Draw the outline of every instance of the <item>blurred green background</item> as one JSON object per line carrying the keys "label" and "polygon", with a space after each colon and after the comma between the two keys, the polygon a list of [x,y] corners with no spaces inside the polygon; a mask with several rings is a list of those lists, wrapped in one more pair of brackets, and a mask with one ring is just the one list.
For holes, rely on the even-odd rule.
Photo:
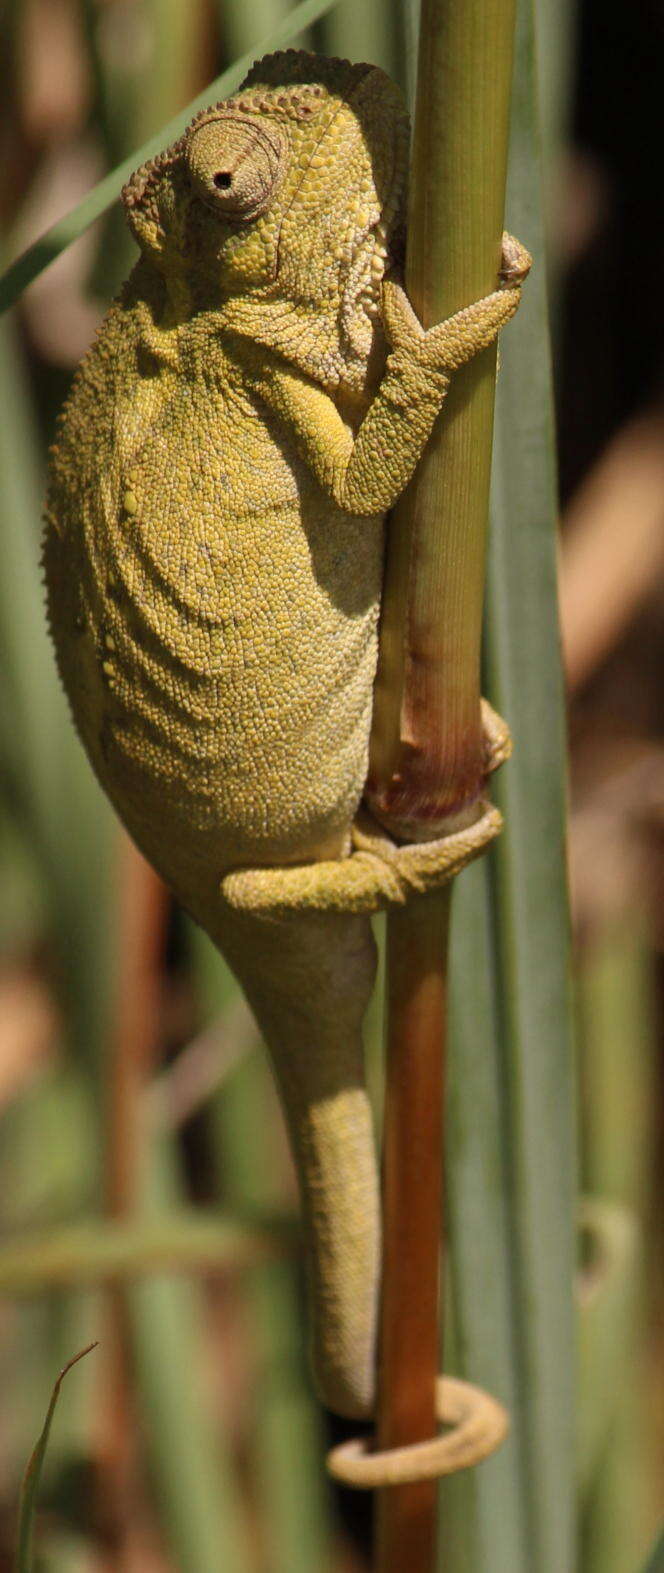
{"label": "blurred green background", "polygon": [[[44,622],[38,557],[46,450],[74,369],[132,259],[133,247],[116,205],[37,279],[0,323],[0,851],[0,1568],[11,1566],[19,1483],[59,1366],[92,1337],[100,1346],[68,1379],[53,1429],[43,1484],[37,1558],[48,1573],[141,1569],[141,1573],[356,1573],[368,1567],[369,1505],[325,1482],[324,1450],[344,1429],[318,1409],[309,1382],[293,1178],[271,1078],[252,1020],[228,972],[128,843],[90,775],[58,686]],[[549,283],[561,501],[559,575],[569,723],[570,875],[580,1185],[575,1459],[562,1440],[569,1402],[556,1391],[558,1316],[549,1325],[536,1296],[566,1248],[549,1243],[535,1177],[566,1220],[573,1174],[569,1087],[564,1059],[565,940],[561,877],[552,900],[562,962],[553,994],[535,977],[537,954],[519,953],[534,1028],[499,1010],[508,1101],[503,1147],[516,1173],[485,1192],[505,1210],[505,1253],[484,1204],[464,1191],[464,1099],[472,1082],[470,985],[485,943],[480,930],[492,901],[477,872],[464,876],[458,906],[458,1057],[451,1070],[452,1279],[448,1365],[461,1370],[477,1348],[502,1388],[512,1383],[516,1441],[504,1464],[482,1466],[479,1485],[445,1488],[443,1573],[638,1573],[664,1503],[664,1341],[661,1197],[664,850],[661,677],[664,640],[664,347],[661,317],[651,308],[664,267],[664,230],[651,187],[664,65],[662,18],[650,4],[609,14],[594,0],[539,3],[539,51],[534,55],[530,6],[521,6],[509,215],[536,255],[535,297]],[[262,51],[293,8],[283,0],[3,0],[0,214],[7,263],[243,54]],[[548,391],[528,382],[533,358],[546,357],[541,314],[501,356],[487,682],[516,729],[532,662],[556,664],[554,609],[539,602],[553,550],[551,530],[535,564],[507,529],[532,503],[511,472],[533,445],[509,425],[513,404],[536,398],[548,434]],[[412,94],[418,7],[407,0],[340,0],[291,43],[382,65]],[[512,774],[539,803],[545,835],[553,772],[561,793],[557,689],[547,710],[530,701],[530,776]],[[477,1085],[472,1140],[488,1152],[504,1098]],[[519,893],[500,864],[485,877],[519,946]],[[534,1103],[527,1086],[529,1030],[550,1036],[551,1054]],[[485,1297],[503,1293],[487,1266],[495,1246],[498,1273],[523,1282],[513,1325]],[[368,1023],[370,1080],[380,1109],[381,990]],[[522,619],[550,627],[549,644],[518,644]],[[483,1212],[486,1246],[464,1244],[473,1204]],[[533,85],[540,108],[542,188],[533,131]],[[540,868],[536,902],[546,906],[548,873]],[[479,1033],[490,1031],[489,987]],[[565,1520],[566,1540],[546,1527]]]}

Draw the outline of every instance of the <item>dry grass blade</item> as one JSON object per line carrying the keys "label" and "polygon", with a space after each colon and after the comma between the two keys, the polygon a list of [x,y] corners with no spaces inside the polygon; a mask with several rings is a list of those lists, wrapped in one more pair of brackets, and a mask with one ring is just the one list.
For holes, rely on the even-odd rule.
{"label": "dry grass blade", "polygon": [[616,436],[573,498],[566,512],[560,575],[561,622],[567,680],[572,691],[589,678],[613,648],[664,571],[664,417],[658,409],[636,418]]}
{"label": "dry grass blade", "polygon": [[33,1573],[33,1539],[36,1499],[52,1423],[63,1380],[72,1368],[98,1345],[93,1342],[81,1350],[66,1363],[55,1382],[43,1427],[25,1471],[20,1500],[15,1573]]}

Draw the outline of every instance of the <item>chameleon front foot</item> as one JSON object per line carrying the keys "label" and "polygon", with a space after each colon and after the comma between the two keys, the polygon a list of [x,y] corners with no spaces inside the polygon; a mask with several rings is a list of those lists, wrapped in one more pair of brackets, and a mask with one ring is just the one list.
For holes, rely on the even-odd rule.
{"label": "chameleon front foot", "polygon": [[466,828],[432,841],[398,846],[366,815],[359,816],[352,830],[353,850],[347,858],[285,867],[241,869],[228,874],[221,884],[222,896],[231,907],[267,917],[280,917],[291,911],[372,913],[391,906],[403,905],[412,897],[434,891],[449,882],[497,836],[502,826],[502,814],[491,804],[483,801],[480,818]]}

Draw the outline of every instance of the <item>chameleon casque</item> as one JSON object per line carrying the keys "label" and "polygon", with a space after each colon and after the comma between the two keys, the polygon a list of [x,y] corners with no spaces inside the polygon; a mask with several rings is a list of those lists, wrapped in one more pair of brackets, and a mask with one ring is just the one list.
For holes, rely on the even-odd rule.
{"label": "chameleon casque", "polygon": [[421,845],[398,846],[359,809],[367,772],[386,513],[402,492],[423,450],[454,370],[491,341],[517,307],[519,284],[505,286],[425,334],[400,286],[408,149],[407,116],[399,92],[378,68],[288,51],[257,62],[237,95],[199,115],[179,141],[133,175],[122,196],[140,257],[77,374],[53,446],[44,551],[51,630],[74,719],[95,771],[136,843],[219,947],[242,983],[269,1046],[287,1118],[301,1186],[312,1302],[314,1361],[321,1396],[342,1415],[367,1416],[373,1407],[380,1226],[372,1118],[364,1084],[361,1026],[376,967],[368,913],[445,882],[496,833],[500,816],[488,809],[476,828]]}

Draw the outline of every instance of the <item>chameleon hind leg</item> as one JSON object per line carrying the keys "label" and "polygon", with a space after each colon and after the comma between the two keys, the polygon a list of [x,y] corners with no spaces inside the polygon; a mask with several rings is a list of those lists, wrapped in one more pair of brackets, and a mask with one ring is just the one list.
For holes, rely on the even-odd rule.
{"label": "chameleon hind leg", "polygon": [[423,895],[448,883],[493,840],[503,826],[500,812],[486,801],[480,819],[466,828],[436,840],[400,846],[393,842],[367,814],[359,814],[352,833],[353,848],[348,858],[272,868],[241,869],[228,874],[222,881],[221,892],[226,902],[236,910],[277,917],[290,911],[342,913],[371,913],[393,905],[404,905],[413,895]]}
{"label": "chameleon hind leg", "polygon": [[[220,888],[225,902],[235,910],[276,917],[291,911],[373,913],[393,905],[403,905],[413,896],[441,888],[482,852],[502,830],[502,815],[489,801],[481,802],[482,814],[472,825],[438,839],[397,845],[362,807],[352,829],[352,848],[349,856],[300,864],[237,869],[224,877]],[[481,706],[485,774],[491,774],[511,756],[512,740],[508,725],[484,697]]]}

